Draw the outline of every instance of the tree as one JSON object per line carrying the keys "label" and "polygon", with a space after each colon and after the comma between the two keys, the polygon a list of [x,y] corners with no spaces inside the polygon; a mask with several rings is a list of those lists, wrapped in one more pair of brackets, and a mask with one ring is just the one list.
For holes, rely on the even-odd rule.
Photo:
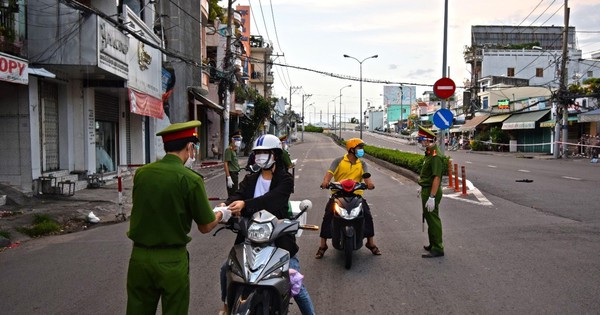
{"label": "tree", "polygon": [[243,141],[246,144],[244,152],[247,156],[251,149],[253,142],[257,135],[257,131],[262,130],[265,120],[269,118],[271,114],[273,101],[272,99],[266,99],[260,95],[256,89],[248,88],[250,89],[245,90],[246,94],[246,99],[254,104],[254,110],[249,120],[247,119],[243,120],[240,124]]}

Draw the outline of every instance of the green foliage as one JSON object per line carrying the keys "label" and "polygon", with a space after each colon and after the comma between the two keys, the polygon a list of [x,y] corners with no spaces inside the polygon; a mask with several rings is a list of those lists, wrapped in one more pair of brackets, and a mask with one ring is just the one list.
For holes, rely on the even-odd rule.
{"label": "green foliage", "polygon": [[[383,160],[414,172],[420,174],[423,163],[425,156],[422,154],[413,153],[409,152],[404,152],[397,150],[393,149],[381,148],[373,146],[365,145],[364,149],[366,154],[379,159]],[[445,156],[442,156],[444,165],[448,165],[449,161],[449,157]],[[447,170],[445,167],[443,175],[447,175]],[[344,141],[342,141],[342,145],[346,145]]]}
{"label": "green foliage", "polygon": [[6,239],[10,239],[11,236],[10,232],[2,230],[0,230],[0,236],[6,238]]}
{"label": "green foliage", "polygon": [[318,127],[311,125],[309,125],[305,127],[304,131],[309,132],[323,133],[323,129],[322,127]]}
{"label": "green foliage", "polygon": [[40,236],[52,234],[61,231],[61,225],[57,222],[49,217],[48,215],[42,214],[36,214],[33,221],[33,225],[29,227],[21,227],[17,228],[18,231],[27,235],[31,237],[35,237]]}
{"label": "green foliage", "polygon": [[[490,141],[494,143],[508,144],[510,140],[510,135],[500,128],[500,127],[497,126],[490,129]],[[504,146],[496,144],[492,144],[492,150],[497,151],[507,147],[505,146]]]}
{"label": "green foliage", "polygon": [[218,5],[219,0],[208,0],[209,4],[209,13],[208,20],[211,21],[219,20],[222,21],[225,19],[225,13],[226,9]]}
{"label": "green foliage", "polygon": [[34,216],[33,223],[34,225],[37,224],[49,221],[53,221],[52,220],[49,215],[45,214],[35,214]]}
{"label": "green foliage", "polygon": [[244,143],[246,144],[244,153],[249,154],[253,143],[258,131],[262,129],[265,120],[270,117],[272,107],[270,101],[265,99],[254,89],[248,89],[247,91],[248,99],[254,103],[254,110],[253,115],[249,118],[251,119],[242,121],[240,127]]}

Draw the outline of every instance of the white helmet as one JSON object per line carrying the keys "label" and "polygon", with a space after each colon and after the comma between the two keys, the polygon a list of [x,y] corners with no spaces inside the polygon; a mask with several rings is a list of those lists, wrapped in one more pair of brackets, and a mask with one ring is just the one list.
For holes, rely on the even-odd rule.
{"label": "white helmet", "polygon": [[281,150],[281,142],[278,137],[275,136],[270,134],[265,134],[267,135],[262,135],[255,140],[253,149],[251,150]]}
{"label": "white helmet", "polygon": [[282,151],[281,142],[278,137],[270,134],[266,134],[261,136],[255,140],[254,144],[253,151],[262,150],[266,150],[271,151],[276,154],[269,153],[267,154],[255,154],[255,161],[256,165],[263,169],[269,169],[273,166],[275,162],[275,158],[273,155],[277,154],[279,157]]}

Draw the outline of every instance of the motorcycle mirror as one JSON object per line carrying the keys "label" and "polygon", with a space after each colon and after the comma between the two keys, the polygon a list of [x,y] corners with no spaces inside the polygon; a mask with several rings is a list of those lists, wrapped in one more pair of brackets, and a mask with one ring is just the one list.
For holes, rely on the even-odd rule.
{"label": "motorcycle mirror", "polygon": [[312,207],[312,202],[310,200],[306,199],[301,201],[299,207],[301,211],[307,211],[311,209]]}
{"label": "motorcycle mirror", "polygon": [[371,176],[371,174],[369,173],[364,173],[362,176],[363,179],[370,178]]}
{"label": "motorcycle mirror", "polygon": [[256,173],[256,172],[260,171],[260,167],[256,164],[253,164],[246,167],[246,169],[252,173]]}

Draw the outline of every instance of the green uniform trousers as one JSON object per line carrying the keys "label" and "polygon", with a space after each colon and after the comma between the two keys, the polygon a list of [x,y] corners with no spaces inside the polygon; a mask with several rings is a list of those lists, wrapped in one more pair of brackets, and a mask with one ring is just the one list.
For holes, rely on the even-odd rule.
{"label": "green uniform trousers", "polygon": [[175,248],[155,249],[142,248],[134,246],[129,263],[127,278],[127,291],[128,297],[126,314],[130,315],[145,314],[156,314],[159,298],[162,304],[162,314],[169,315],[188,315],[190,291],[189,272],[189,256],[186,247]]}
{"label": "green uniform trousers", "polygon": [[442,225],[441,220],[439,216],[439,204],[442,198],[443,194],[441,187],[438,190],[435,199],[435,207],[433,211],[429,212],[425,207],[425,205],[428,200],[430,195],[431,189],[430,187],[423,187],[421,193],[422,206],[423,216],[427,222],[428,230],[429,245],[431,245],[431,250],[440,253],[444,253],[444,247],[442,239]]}

